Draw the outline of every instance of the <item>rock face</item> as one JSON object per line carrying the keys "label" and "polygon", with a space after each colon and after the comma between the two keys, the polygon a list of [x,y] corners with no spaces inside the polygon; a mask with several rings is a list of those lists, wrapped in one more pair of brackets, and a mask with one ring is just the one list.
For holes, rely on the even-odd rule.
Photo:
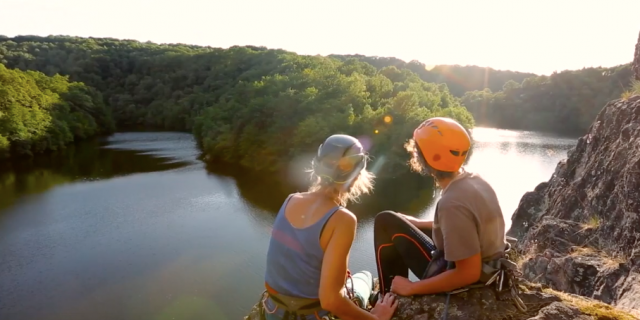
{"label": "rock face", "polygon": [[[520,294],[520,297],[527,306],[528,310],[526,313],[520,312],[510,300],[501,296],[496,296],[495,291],[490,288],[475,289],[451,296],[448,308],[447,319],[454,320],[472,319],[477,320],[541,320],[561,319],[582,320],[603,319],[612,320],[616,319],[625,320],[634,319],[624,315],[616,317],[616,313],[611,314],[606,309],[590,308],[579,308],[563,300],[557,295],[543,292],[540,288],[525,284],[527,291]],[[443,313],[445,309],[446,295],[427,295],[412,297],[399,297],[398,302],[398,308],[392,320],[438,320],[443,319]],[[261,320],[257,303],[249,314],[243,320]]]}
{"label": "rock face", "polygon": [[512,227],[508,234],[519,239],[518,251],[523,257],[522,270],[526,279],[548,285],[554,289],[593,298],[618,307],[640,316],[640,96],[636,95],[625,101],[621,100],[612,101],[602,110],[586,135],[578,140],[576,147],[568,153],[568,159],[560,162],[550,180],[537,186],[535,190],[524,195],[512,219]]}
{"label": "rock face", "polygon": [[632,67],[634,71],[636,80],[640,80],[640,35],[635,50],[635,54]]}

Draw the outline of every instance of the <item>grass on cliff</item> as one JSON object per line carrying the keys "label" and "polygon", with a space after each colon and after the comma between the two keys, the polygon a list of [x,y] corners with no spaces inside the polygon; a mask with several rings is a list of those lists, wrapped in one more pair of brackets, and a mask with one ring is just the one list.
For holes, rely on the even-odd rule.
{"label": "grass on cliff", "polygon": [[632,80],[630,87],[630,89],[623,92],[621,96],[622,99],[626,101],[627,100],[632,96],[636,95],[640,95],[640,81],[636,80]]}
{"label": "grass on cliff", "polygon": [[592,300],[579,296],[565,293],[546,288],[541,291],[557,296],[565,302],[576,307],[583,313],[591,316],[597,320],[636,320],[639,319],[626,312],[604,303]]}
{"label": "grass on cliff", "polygon": [[628,259],[621,255],[617,254],[610,254],[603,250],[597,250],[596,248],[588,247],[581,247],[575,246],[571,248],[570,256],[589,256],[598,258],[602,262],[601,266],[606,267],[618,267],[621,263],[625,263]]}

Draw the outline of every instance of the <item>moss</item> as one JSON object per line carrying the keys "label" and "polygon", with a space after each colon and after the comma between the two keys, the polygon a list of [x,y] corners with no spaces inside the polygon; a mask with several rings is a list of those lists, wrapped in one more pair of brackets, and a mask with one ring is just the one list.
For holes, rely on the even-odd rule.
{"label": "moss", "polygon": [[607,304],[597,301],[578,296],[556,291],[551,289],[543,289],[544,292],[556,295],[568,304],[576,307],[583,313],[591,316],[598,320],[636,320],[638,319],[628,313]]}

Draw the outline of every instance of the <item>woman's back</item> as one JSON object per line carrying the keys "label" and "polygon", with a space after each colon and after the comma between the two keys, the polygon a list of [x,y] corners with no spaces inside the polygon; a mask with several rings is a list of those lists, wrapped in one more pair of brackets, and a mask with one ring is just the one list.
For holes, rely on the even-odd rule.
{"label": "woman's back", "polygon": [[265,280],[267,287],[282,294],[304,298],[318,298],[318,293],[324,249],[329,240],[330,233],[323,234],[328,221],[341,207],[327,198],[311,193],[299,193],[290,195],[283,204],[278,213],[273,226],[272,234],[267,255],[267,262]]}
{"label": "woman's back", "polygon": [[372,188],[373,175],[366,170],[367,157],[361,143],[352,136],[339,134],[328,137],[319,147],[310,170],[312,181],[308,192],[292,194],[284,202],[275,220],[268,250],[264,292],[261,305],[262,317],[268,320],[298,319],[315,320],[332,314],[343,319],[389,320],[395,308],[392,296],[388,296],[368,313],[364,309],[373,288],[373,278],[369,272],[356,273],[351,277],[348,268],[349,251],[355,236],[357,224],[356,216],[345,208],[348,202],[357,200],[360,195],[369,193]]}

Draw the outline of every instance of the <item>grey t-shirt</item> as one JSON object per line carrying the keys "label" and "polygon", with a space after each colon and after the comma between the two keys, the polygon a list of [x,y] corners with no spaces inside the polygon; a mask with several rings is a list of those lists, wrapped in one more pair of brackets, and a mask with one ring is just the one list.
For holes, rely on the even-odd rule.
{"label": "grey t-shirt", "polygon": [[495,191],[482,177],[475,173],[464,172],[457,177],[443,190],[441,198],[438,203],[433,225],[433,239],[437,248],[443,250],[447,261],[459,261],[480,253],[483,259],[489,258],[505,250],[505,221]]}

